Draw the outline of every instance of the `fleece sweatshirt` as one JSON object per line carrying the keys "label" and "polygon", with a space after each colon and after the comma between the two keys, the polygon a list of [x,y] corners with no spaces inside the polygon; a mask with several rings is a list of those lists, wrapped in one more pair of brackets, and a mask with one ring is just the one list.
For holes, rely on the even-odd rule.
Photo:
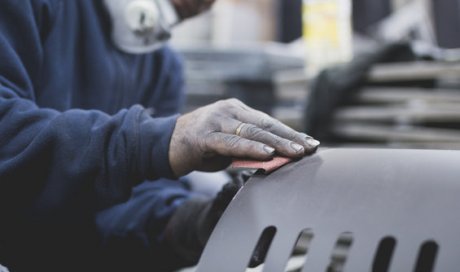
{"label": "fleece sweatshirt", "polygon": [[[182,102],[183,80],[180,61],[174,52],[166,47],[150,54],[132,55],[117,50],[110,38],[111,22],[101,0],[1,0],[0,9],[0,264],[7,265],[14,271],[26,271],[33,267],[40,271],[40,266],[45,266],[50,272],[53,264],[72,263],[65,271],[78,270],[85,262],[83,256],[97,256],[91,252],[100,250],[100,237],[94,219],[97,212],[129,199],[133,187],[146,180],[172,177],[168,156],[169,143],[177,118],[175,114]],[[181,187],[178,193],[170,190],[169,195],[186,195]],[[161,211],[161,206],[153,205],[163,217],[166,211]],[[75,263],[70,256],[76,256],[81,260]],[[162,191],[155,187],[155,195],[161,195]],[[144,213],[152,213],[147,208]]]}

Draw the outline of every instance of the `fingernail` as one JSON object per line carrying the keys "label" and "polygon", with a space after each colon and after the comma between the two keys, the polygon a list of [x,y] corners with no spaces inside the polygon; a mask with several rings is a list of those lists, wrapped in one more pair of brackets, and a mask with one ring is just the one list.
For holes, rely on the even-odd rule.
{"label": "fingernail", "polygon": [[275,151],[275,149],[269,146],[265,145],[263,148],[265,152],[266,152],[271,155],[274,155]]}
{"label": "fingernail", "polygon": [[320,144],[320,142],[312,138],[311,138],[307,139],[308,146],[309,145],[315,147],[319,146]]}
{"label": "fingernail", "polygon": [[300,145],[295,143],[291,143],[291,146],[297,153],[304,152],[304,147]]}

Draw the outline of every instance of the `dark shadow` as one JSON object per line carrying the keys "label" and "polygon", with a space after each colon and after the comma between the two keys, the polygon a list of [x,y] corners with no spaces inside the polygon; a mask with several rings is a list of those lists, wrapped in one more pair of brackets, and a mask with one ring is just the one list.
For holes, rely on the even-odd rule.
{"label": "dark shadow", "polygon": [[372,271],[375,272],[387,272],[389,268],[396,244],[396,240],[392,237],[384,237],[386,238],[382,239],[377,249],[374,259],[372,267]]}
{"label": "dark shadow", "polygon": [[421,247],[418,255],[417,262],[415,267],[414,272],[429,272],[433,271],[438,250],[438,246],[436,242],[432,241],[426,241]]}
{"label": "dark shadow", "polygon": [[255,247],[248,265],[248,268],[253,268],[265,262],[265,259],[274,237],[276,233],[276,229],[274,226],[270,226],[265,229],[262,233]]}

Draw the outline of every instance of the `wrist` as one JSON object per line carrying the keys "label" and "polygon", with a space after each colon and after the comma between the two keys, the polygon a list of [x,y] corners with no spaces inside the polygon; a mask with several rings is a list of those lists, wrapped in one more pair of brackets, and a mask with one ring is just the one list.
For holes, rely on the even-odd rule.
{"label": "wrist", "polygon": [[143,180],[148,179],[156,179],[161,177],[168,178],[174,178],[169,159],[169,146],[178,115],[167,117],[153,118],[146,111],[142,115],[140,122],[139,135],[138,159],[136,164],[139,175]]}
{"label": "wrist", "polygon": [[169,164],[173,174],[177,178],[187,174],[192,170],[188,162],[192,153],[190,149],[190,144],[187,143],[188,140],[182,129],[185,116],[182,116],[178,118],[169,143],[169,147],[168,154]]}

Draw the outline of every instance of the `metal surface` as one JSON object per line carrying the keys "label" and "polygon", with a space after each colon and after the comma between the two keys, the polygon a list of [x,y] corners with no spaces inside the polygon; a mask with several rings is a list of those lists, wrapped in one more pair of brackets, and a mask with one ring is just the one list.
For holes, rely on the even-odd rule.
{"label": "metal surface", "polygon": [[[416,264],[427,257],[418,258],[421,246],[428,241],[433,241],[438,247],[433,271],[460,271],[460,261],[458,254],[460,247],[460,212],[460,151],[351,149],[329,149],[320,151],[315,155],[285,166],[267,176],[254,176],[237,195],[224,214],[212,235],[198,265],[198,272],[221,271],[236,272],[245,271],[260,234],[269,226],[276,227],[276,233],[270,246],[263,272],[279,272],[284,270],[301,230],[309,229],[313,235],[303,271],[324,272],[330,265],[338,238],[345,233],[352,239],[343,262],[343,271],[353,272],[362,271],[432,271],[426,263]],[[395,241],[394,251],[375,260],[377,249],[384,238],[388,241]]]}

